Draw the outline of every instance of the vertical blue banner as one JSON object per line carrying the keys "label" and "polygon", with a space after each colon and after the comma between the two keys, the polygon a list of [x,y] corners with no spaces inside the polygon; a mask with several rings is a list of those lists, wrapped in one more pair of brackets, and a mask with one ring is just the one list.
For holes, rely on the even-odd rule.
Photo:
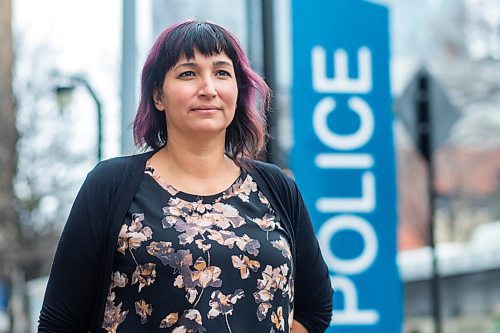
{"label": "vertical blue banner", "polygon": [[335,290],[333,319],[328,332],[342,333],[346,332],[394,333],[401,332],[402,313],[401,284],[396,264],[397,222],[395,155],[389,76],[389,40],[388,11],[386,7],[361,0],[322,0],[318,1],[292,0],[293,85],[292,104],[294,135],[294,146],[291,157],[291,166],[311,213],[322,251],[330,270],[332,283]]}

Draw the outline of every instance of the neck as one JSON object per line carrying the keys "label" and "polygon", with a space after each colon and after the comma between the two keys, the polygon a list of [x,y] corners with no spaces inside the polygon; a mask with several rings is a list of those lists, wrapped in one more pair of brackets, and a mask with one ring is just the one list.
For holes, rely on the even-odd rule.
{"label": "neck", "polygon": [[181,144],[177,141],[169,139],[166,145],[162,150],[160,156],[170,170],[176,174],[183,174],[198,178],[209,178],[217,174],[226,167],[230,161],[224,154],[224,145],[218,145],[207,143],[203,145],[189,145]]}
{"label": "neck", "polygon": [[220,135],[216,137],[206,138],[204,140],[180,138],[177,136],[169,136],[167,143],[161,150],[151,157],[150,161],[157,173],[167,184],[171,185],[178,190],[189,193],[201,195],[209,195],[223,191],[237,178],[240,173],[240,168],[228,157],[224,154],[225,142],[224,132]]}

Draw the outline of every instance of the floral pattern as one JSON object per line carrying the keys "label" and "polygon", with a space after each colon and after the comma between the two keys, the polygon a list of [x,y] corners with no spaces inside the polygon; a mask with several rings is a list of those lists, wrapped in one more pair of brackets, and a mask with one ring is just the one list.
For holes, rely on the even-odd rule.
{"label": "floral pattern", "polygon": [[279,240],[271,241],[272,246],[281,251],[282,255],[286,258],[290,260],[292,259],[291,250],[288,243],[285,238],[284,239],[281,235]]}
{"label": "floral pattern", "polygon": [[225,316],[227,327],[229,332],[232,332],[228,320],[228,316],[233,314],[233,305],[240,299],[244,296],[244,292],[242,289],[238,289],[232,294],[225,295],[218,290],[217,290],[212,293],[211,298],[209,305],[211,308],[207,315],[209,320],[215,318],[221,314]]}
{"label": "floral pattern", "polygon": [[141,320],[141,324],[143,324],[147,322],[147,317],[151,315],[152,311],[152,307],[151,304],[147,304],[144,300],[139,300],[141,301],[135,302],[135,305],[136,313],[140,316]]}
{"label": "floral pattern", "polygon": [[177,312],[175,313],[171,313],[166,316],[161,322],[160,324],[160,328],[166,328],[170,327],[176,323],[179,317]]}
{"label": "floral pattern", "polygon": [[155,268],[156,264],[152,263],[148,263],[146,264],[137,266],[136,269],[132,275],[132,285],[139,283],[139,286],[138,291],[140,292],[141,291],[143,287],[148,286],[155,282],[156,273]]}
{"label": "floral pattern", "polygon": [[283,264],[281,267],[273,268],[268,264],[262,274],[262,279],[257,279],[257,287],[258,291],[254,292],[255,301],[258,305],[256,313],[259,321],[265,320],[268,311],[272,306],[271,302],[274,298],[276,290],[280,289],[286,293],[288,286],[287,280],[288,268],[287,264]]}
{"label": "floral pattern", "polygon": [[194,309],[189,309],[184,311],[181,317],[178,322],[179,326],[175,328],[172,332],[175,333],[202,333],[207,331],[202,325],[202,315],[198,310]]}
{"label": "floral pattern", "polygon": [[147,227],[143,227],[142,223],[141,223],[144,219],[144,214],[132,214],[132,222],[130,226],[125,225],[127,224],[122,225],[118,238],[118,246],[117,251],[125,255],[125,251],[139,248],[144,241],[150,240],[152,236],[152,232],[151,228]]}
{"label": "floral pattern", "polygon": [[129,311],[122,311],[122,303],[116,305],[114,301],[116,296],[113,290],[115,288],[122,288],[126,286],[128,280],[125,274],[122,274],[118,271],[112,274],[110,287],[105,308],[104,319],[102,326],[107,332],[111,333],[115,333],[118,327],[125,319]]}
{"label": "floral pattern", "polygon": [[236,256],[234,255],[230,258],[232,259],[232,263],[234,267],[240,270],[241,278],[246,280],[249,276],[249,269],[256,273],[259,268],[260,268],[260,264],[258,261],[249,259],[247,256]]}
{"label": "floral pattern", "polygon": [[[243,171],[240,177],[225,191],[218,195],[203,197],[186,194],[165,183],[155,172],[154,168],[148,164],[145,171],[145,177],[129,211],[130,215],[121,227],[118,236],[114,264],[102,326],[109,333],[119,333],[122,326],[129,329],[141,325],[150,329],[167,329],[170,333],[218,331],[232,332],[245,327],[245,321],[256,327],[256,331],[277,332],[290,332],[293,318],[293,262],[288,237],[270,203],[250,175]],[[165,289],[170,297],[180,291],[179,297],[174,296],[172,301],[162,301]],[[136,299],[130,299],[130,295],[136,295]]]}

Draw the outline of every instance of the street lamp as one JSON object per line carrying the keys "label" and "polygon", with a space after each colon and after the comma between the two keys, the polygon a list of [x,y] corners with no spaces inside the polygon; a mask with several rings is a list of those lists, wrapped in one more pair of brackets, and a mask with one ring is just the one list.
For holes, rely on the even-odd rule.
{"label": "street lamp", "polygon": [[89,93],[94,101],[96,106],[97,118],[97,127],[98,131],[97,136],[97,157],[99,162],[102,157],[102,107],[101,103],[94,90],[90,85],[87,80],[80,76],[66,76],[57,74],[58,77],[65,81],[63,84],[58,84],[54,89],[59,107],[63,109],[70,103],[72,98],[72,94],[77,85],[81,85],[86,88]]}

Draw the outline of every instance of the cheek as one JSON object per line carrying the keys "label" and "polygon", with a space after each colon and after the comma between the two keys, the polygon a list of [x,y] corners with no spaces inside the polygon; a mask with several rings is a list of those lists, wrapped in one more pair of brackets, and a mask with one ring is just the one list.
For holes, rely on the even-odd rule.
{"label": "cheek", "polygon": [[226,94],[228,102],[236,108],[238,95],[238,89],[236,85],[227,90]]}
{"label": "cheek", "polygon": [[238,93],[234,94],[233,99],[233,104],[236,109],[238,98],[238,94],[236,94]]}
{"label": "cheek", "polygon": [[164,94],[165,98],[165,101],[169,109],[176,109],[180,106],[186,105],[189,99],[184,89],[179,89],[176,87],[174,87],[170,89]]}

